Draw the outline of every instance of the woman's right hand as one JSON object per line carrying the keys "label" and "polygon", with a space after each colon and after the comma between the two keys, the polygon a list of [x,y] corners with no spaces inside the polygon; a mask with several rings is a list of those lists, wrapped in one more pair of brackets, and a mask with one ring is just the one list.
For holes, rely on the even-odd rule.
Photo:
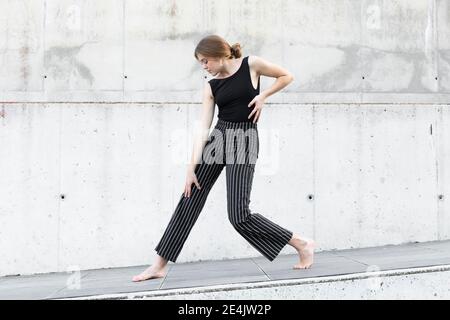
{"label": "woman's right hand", "polygon": [[187,173],[184,194],[185,197],[190,197],[191,193],[191,187],[193,183],[195,184],[198,189],[201,189],[201,187],[194,172],[189,170]]}

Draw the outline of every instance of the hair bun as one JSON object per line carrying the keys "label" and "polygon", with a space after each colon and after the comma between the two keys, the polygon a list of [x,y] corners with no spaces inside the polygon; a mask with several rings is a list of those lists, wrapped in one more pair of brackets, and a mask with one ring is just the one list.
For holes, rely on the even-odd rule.
{"label": "hair bun", "polygon": [[241,49],[241,45],[238,43],[236,43],[231,46],[230,47],[231,55],[235,58],[240,58],[242,55]]}

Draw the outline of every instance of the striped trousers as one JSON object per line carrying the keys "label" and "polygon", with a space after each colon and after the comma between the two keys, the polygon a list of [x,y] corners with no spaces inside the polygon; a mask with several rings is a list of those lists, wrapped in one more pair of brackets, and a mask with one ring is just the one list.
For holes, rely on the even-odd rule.
{"label": "striped trousers", "polygon": [[175,262],[183,247],[186,240],[200,213],[203,208],[210,190],[225,166],[226,171],[227,203],[228,218],[235,230],[268,260],[273,261],[282,249],[292,237],[292,232],[280,226],[258,213],[252,213],[249,208],[251,190],[255,167],[259,151],[259,137],[256,123],[248,122],[230,122],[219,119],[209,136],[202,153],[201,161],[197,164],[194,172],[201,187],[200,191],[193,183],[190,197],[186,197],[182,193],[174,212],[160,240],[155,249],[160,256],[170,261]]}

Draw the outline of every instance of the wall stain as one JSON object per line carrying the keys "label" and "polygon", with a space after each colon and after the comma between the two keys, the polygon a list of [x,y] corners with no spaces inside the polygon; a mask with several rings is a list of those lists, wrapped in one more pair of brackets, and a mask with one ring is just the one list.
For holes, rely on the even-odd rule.
{"label": "wall stain", "polygon": [[45,62],[46,68],[53,77],[57,79],[69,79],[71,75],[74,71],[77,72],[80,77],[88,81],[91,86],[94,81],[94,77],[88,67],[84,64],[77,60],[77,55],[85,44],[87,44],[87,42],[78,46],[66,47],[60,47],[62,46],[48,48],[45,53]]}

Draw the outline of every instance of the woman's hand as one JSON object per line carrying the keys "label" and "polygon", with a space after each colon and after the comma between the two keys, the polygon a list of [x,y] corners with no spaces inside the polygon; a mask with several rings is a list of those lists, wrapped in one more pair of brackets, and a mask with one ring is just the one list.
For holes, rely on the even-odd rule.
{"label": "woman's hand", "polygon": [[260,116],[261,111],[263,107],[264,101],[265,103],[265,98],[263,95],[259,94],[260,95],[255,96],[252,101],[248,104],[248,107],[251,107],[251,105],[255,104],[255,106],[251,113],[249,114],[248,119],[250,119],[255,113],[255,116],[253,122],[254,123],[258,121]]}
{"label": "woman's hand", "polygon": [[191,193],[191,187],[193,183],[195,184],[198,189],[201,189],[201,187],[197,179],[196,175],[192,170],[188,170],[186,178],[186,182],[185,186],[184,195],[186,197],[190,197]]}

